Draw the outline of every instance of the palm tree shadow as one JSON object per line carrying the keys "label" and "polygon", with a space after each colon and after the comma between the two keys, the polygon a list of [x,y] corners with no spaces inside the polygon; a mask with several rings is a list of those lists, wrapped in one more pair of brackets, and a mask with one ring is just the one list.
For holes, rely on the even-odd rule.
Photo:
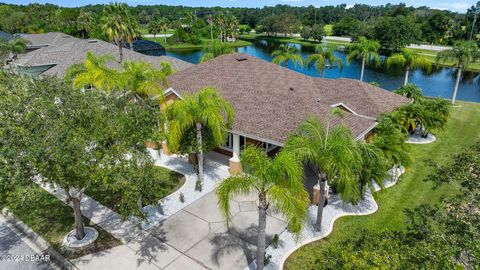
{"label": "palm tree shadow", "polygon": [[241,249],[249,265],[255,258],[255,254],[256,250],[255,246],[254,246],[238,237],[233,234],[231,230],[236,230],[231,228],[228,232],[215,233],[213,237],[210,238],[210,241],[215,247],[213,254],[211,256],[213,261],[218,265],[221,258],[222,257],[233,252],[235,252],[239,249]]}

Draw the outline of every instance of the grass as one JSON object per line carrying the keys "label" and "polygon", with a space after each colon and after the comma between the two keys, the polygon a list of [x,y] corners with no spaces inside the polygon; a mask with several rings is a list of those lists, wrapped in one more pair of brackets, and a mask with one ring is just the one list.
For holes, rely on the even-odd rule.
{"label": "grass", "polygon": [[[145,38],[143,39],[154,41],[159,43],[163,46],[168,50],[187,50],[198,49],[202,49],[210,45],[211,40],[207,38],[203,38],[200,40],[202,40],[201,44],[191,44],[187,43],[175,44],[169,44],[164,42],[164,38],[162,37],[157,37],[156,39],[150,38]],[[228,46],[237,47],[241,47],[251,45],[251,42],[250,42],[240,39],[232,43],[227,43],[230,45]]]}
{"label": "grass", "polygon": [[403,211],[407,208],[413,208],[421,204],[436,204],[441,202],[442,198],[455,195],[458,187],[454,185],[445,185],[437,189],[432,189],[432,183],[423,181],[432,169],[427,165],[429,159],[441,163],[447,162],[451,156],[480,140],[480,104],[476,103],[458,102],[462,106],[453,108],[446,130],[437,134],[437,140],[434,144],[420,145],[412,145],[410,151],[413,161],[406,173],[395,186],[375,194],[379,209],[375,214],[364,216],[355,216],[343,217],[336,221],[332,234],[326,238],[312,243],[301,248],[292,254],[288,259],[285,265],[285,269],[314,269],[318,261],[319,250],[338,241],[349,239],[362,228],[376,232],[384,230],[403,230],[407,227]]}
{"label": "grass", "polygon": [[[262,34],[248,34],[244,35],[240,35],[239,39],[250,41],[258,40],[262,39],[275,41],[283,43],[292,43],[299,44],[303,46],[315,46],[321,44],[321,42],[319,42],[312,40],[304,40],[303,38],[297,37],[290,37],[270,36]],[[344,46],[350,44],[349,42],[332,40],[327,40],[326,43],[329,44],[340,46]]]}
{"label": "grass", "polygon": [[89,219],[83,218],[84,225],[94,227],[99,232],[99,236],[92,246],[85,250],[73,253],[62,248],[62,243],[63,239],[69,232],[75,228],[74,223],[74,216],[73,209],[54,196],[35,184],[33,184],[29,187],[19,187],[6,203],[7,208],[18,218],[24,222],[27,226],[38,234],[48,242],[56,250],[69,259],[80,257],[84,255],[101,251],[106,250],[121,244],[121,242],[98,226],[91,224]]}
{"label": "grass", "polygon": [[[410,50],[414,51],[423,56],[431,62],[436,64],[436,57],[438,53],[438,51],[429,50],[423,49],[412,49]],[[480,62],[475,62],[477,63],[472,63],[467,66],[466,69],[467,70],[476,72],[480,72]],[[448,67],[452,67],[454,63],[451,61],[446,61],[445,63],[441,62],[437,65]]]}
{"label": "grass", "polygon": [[[95,184],[86,189],[86,194],[112,210],[118,212],[120,204],[121,192],[116,192],[111,189],[105,188],[103,185]],[[162,187],[162,194],[158,194],[158,200],[172,193],[178,189],[183,185],[185,181],[185,177],[181,174],[162,167],[155,166],[158,173],[158,180]]]}

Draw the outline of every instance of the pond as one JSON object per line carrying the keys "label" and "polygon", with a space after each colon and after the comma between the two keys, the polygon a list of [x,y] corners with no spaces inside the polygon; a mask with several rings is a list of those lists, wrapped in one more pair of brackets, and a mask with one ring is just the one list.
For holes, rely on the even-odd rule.
{"label": "pond", "polygon": [[[449,99],[452,97],[455,81],[456,74],[455,69],[438,67],[429,73],[419,70],[410,72],[409,82],[413,83],[422,88],[425,95],[433,97],[440,97]],[[365,70],[364,82],[376,82],[383,88],[389,90],[393,90],[403,85],[404,75],[404,70],[400,69],[391,69],[387,70],[384,66],[375,67],[371,66],[367,66]],[[473,72],[464,72],[460,84],[457,99],[467,101],[480,102],[480,74]],[[340,51],[336,51],[335,54],[343,60],[344,66],[342,70],[335,67],[331,69],[326,69],[325,74],[325,78],[346,78],[359,79],[361,66],[360,62],[356,61],[346,64],[346,54]],[[280,43],[264,40],[257,40],[251,45],[237,48],[236,51],[248,54],[268,61],[272,61],[271,52],[278,48]],[[179,51],[167,51],[167,55],[172,56],[193,63],[198,63],[202,54],[202,50],[183,50]],[[321,73],[316,72],[313,68],[303,67],[295,67],[289,63],[289,68],[310,76],[321,77]],[[310,46],[302,46],[298,44],[289,44],[300,49],[301,55],[305,58],[315,50]]]}

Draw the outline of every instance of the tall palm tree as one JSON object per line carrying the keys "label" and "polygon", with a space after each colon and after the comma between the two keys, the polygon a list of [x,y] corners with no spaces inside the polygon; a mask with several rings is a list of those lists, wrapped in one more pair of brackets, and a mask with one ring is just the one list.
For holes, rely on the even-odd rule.
{"label": "tall palm tree", "polygon": [[340,70],[343,68],[343,63],[341,59],[334,54],[334,48],[330,47],[325,47],[321,45],[317,45],[315,49],[316,53],[308,56],[305,63],[308,66],[313,66],[318,71],[322,71],[322,77],[325,77],[325,68],[330,67],[328,68],[333,68],[335,65],[338,66]]}
{"label": "tall palm tree", "polygon": [[211,14],[210,14],[207,19],[207,21],[210,27],[211,42],[215,41],[213,39],[213,19]]}
{"label": "tall palm tree", "polygon": [[221,55],[232,53],[234,50],[232,47],[225,43],[223,43],[217,40],[213,42],[207,47],[205,49],[200,60],[200,63],[210,60]]}
{"label": "tall palm tree", "polygon": [[147,28],[148,28],[148,32],[153,35],[154,40],[156,41],[156,34],[161,31],[161,28],[159,22],[156,20],[151,20],[148,25]]}
{"label": "tall palm tree", "polygon": [[167,41],[167,32],[170,26],[170,20],[169,22],[168,18],[162,18],[162,19],[159,23],[161,30],[163,30],[164,34],[164,43],[168,42]]}
{"label": "tall palm tree", "polygon": [[123,43],[131,40],[134,32],[132,28],[131,17],[128,11],[127,5],[122,3],[111,3],[104,8],[103,13],[103,19],[104,23],[102,27],[105,33],[109,40],[114,42],[118,46],[119,54],[119,58],[118,62],[121,63],[123,60]]}
{"label": "tall palm tree", "polygon": [[386,63],[388,69],[393,65],[398,66],[405,68],[405,73],[404,86],[408,85],[409,74],[410,70],[414,70],[420,68],[428,72],[431,70],[432,66],[431,62],[426,58],[420,55],[412,50],[407,48],[403,48],[400,53],[396,53],[387,58]]}
{"label": "tall palm tree", "polygon": [[298,161],[295,156],[290,153],[285,151],[281,151],[272,159],[267,156],[264,150],[258,148],[253,146],[248,146],[241,156],[242,165],[244,169],[244,173],[240,175],[231,176],[223,181],[219,186],[216,192],[218,199],[219,208],[227,220],[227,225],[230,218],[230,200],[239,195],[245,195],[254,193],[258,196],[259,204],[258,208],[259,212],[259,217],[257,243],[257,256],[256,261],[257,269],[262,270],[264,267],[264,263],[266,240],[266,214],[270,204],[280,212],[287,219],[290,231],[296,234],[300,233],[306,220],[309,201],[309,197],[304,187],[303,180],[303,167]]}
{"label": "tall palm tree", "polygon": [[217,16],[216,20],[218,25],[219,25],[220,31],[220,41],[223,42],[224,42],[224,39],[226,39],[226,30],[227,18],[224,14],[220,12]]}
{"label": "tall palm tree", "polygon": [[82,38],[85,39],[90,31],[91,31],[95,22],[92,13],[88,11],[86,11],[82,9],[77,19],[77,25],[78,29],[82,32]]}
{"label": "tall palm tree", "polygon": [[66,73],[66,80],[73,82],[73,87],[79,88],[92,87],[96,89],[100,89],[106,91],[111,91],[115,89],[119,89],[122,85],[120,73],[117,71],[107,67],[107,63],[114,60],[114,57],[110,55],[96,56],[91,52],[87,52],[86,58],[82,64],[73,65]]}
{"label": "tall palm tree", "polygon": [[0,50],[8,55],[8,54],[12,53],[13,59],[16,59],[20,53],[24,53],[27,49],[28,45],[32,43],[31,42],[21,37],[16,37],[12,39],[7,41],[0,39]]}
{"label": "tall palm tree", "polygon": [[363,81],[364,74],[365,64],[373,63],[376,65],[380,64],[380,57],[378,53],[380,46],[379,42],[373,40],[369,40],[364,37],[360,37],[357,42],[352,43],[348,48],[349,52],[347,56],[347,63],[350,63],[354,59],[360,59],[362,64],[361,65],[361,71],[360,80]]}
{"label": "tall palm tree", "polygon": [[235,40],[237,35],[239,22],[238,22],[237,18],[233,15],[230,15],[228,18],[227,23],[230,33],[230,35],[233,41]]}
{"label": "tall palm tree", "polygon": [[285,67],[288,67],[289,61],[290,61],[295,65],[303,66],[303,58],[300,56],[299,51],[295,46],[291,46],[283,44],[279,45],[279,49],[272,52],[272,56],[274,56],[272,62],[279,65],[285,64]]}
{"label": "tall palm tree", "polygon": [[186,132],[191,128],[196,128],[196,140],[198,160],[198,172],[199,182],[203,181],[203,158],[202,130],[207,127],[212,135],[212,140],[216,146],[224,143],[227,133],[227,129],[233,125],[234,113],[232,105],[226,100],[221,97],[217,90],[211,87],[207,87],[200,90],[195,96],[184,96],[183,99],[175,101],[173,104],[167,107],[167,113],[170,119],[167,137],[169,148],[175,151],[179,148],[180,141]]}
{"label": "tall palm tree", "polygon": [[[358,189],[356,177],[356,170],[359,166],[360,155],[350,130],[344,126],[336,126],[333,129],[328,121],[326,129],[316,117],[310,117],[298,127],[297,131],[288,138],[285,144],[285,151],[292,151],[303,163],[312,164],[316,168],[317,172],[320,189],[320,195],[315,226],[316,231],[320,231],[321,227],[327,180],[335,181],[337,185],[337,190],[340,194],[343,200],[350,201],[356,201],[361,195]],[[331,114],[337,114],[336,111]]]}
{"label": "tall palm tree", "polygon": [[451,104],[455,104],[457,94],[462,72],[468,65],[475,62],[480,59],[480,53],[476,42],[472,41],[457,41],[454,45],[452,49],[442,51],[437,54],[436,61],[445,63],[447,61],[453,61],[453,66],[457,68],[457,76],[454,91],[451,102]]}

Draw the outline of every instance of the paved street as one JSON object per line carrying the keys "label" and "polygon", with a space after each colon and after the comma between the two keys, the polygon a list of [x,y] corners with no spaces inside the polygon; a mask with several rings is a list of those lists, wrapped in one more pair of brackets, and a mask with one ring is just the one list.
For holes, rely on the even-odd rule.
{"label": "paved street", "polygon": [[[53,269],[51,266],[44,262],[35,262],[28,260],[28,257],[23,257],[23,261],[20,256],[23,255],[29,256],[38,254],[29,246],[11,229],[0,219],[0,270],[16,270],[20,269],[25,270],[48,270]],[[8,261],[9,259],[13,259],[18,261]],[[20,257],[14,258],[12,256],[18,256]]]}

